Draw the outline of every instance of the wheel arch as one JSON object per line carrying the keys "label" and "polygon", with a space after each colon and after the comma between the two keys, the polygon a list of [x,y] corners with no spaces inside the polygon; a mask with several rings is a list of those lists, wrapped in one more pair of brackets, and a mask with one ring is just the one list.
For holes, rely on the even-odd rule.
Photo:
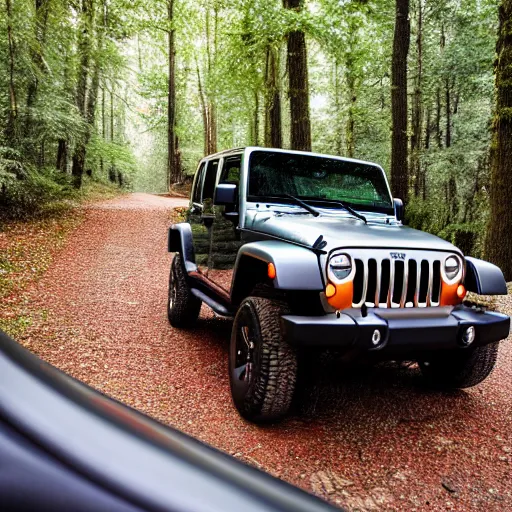
{"label": "wheel arch", "polygon": [[503,273],[499,267],[491,263],[471,257],[466,257],[466,272],[465,285],[467,290],[482,295],[507,295],[507,285]]}
{"label": "wheel arch", "polygon": [[[267,284],[280,291],[323,291],[323,280],[317,255],[312,250],[285,242],[284,241],[265,241],[253,242],[246,244],[239,250],[235,264],[233,277],[231,298],[234,305],[239,305],[243,299],[249,295],[258,284]],[[270,279],[268,275],[268,266],[270,262],[275,266],[276,275],[274,279]]]}
{"label": "wheel arch", "polygon": [[186,274],[197,271],[197,266],[195,260],[195,253],[192,234],[192,229],[190,223],[178,223],[173,225],[169,228],[168,235],[168,251],[172,253],[180,253],[182,261]]}

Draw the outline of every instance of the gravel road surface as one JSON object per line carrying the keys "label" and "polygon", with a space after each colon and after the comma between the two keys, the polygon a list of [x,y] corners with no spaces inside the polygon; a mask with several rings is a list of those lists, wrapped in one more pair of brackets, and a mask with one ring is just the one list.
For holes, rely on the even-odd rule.
{"label": "gravel road surface", "polygon": [[39,311],[38,320],[21,341],[38,355],[75,377],[112,396],[225,452],[353,511],[401,510],[512,511],[512,354],[510,340],[502,345],[497,369],[485,383],[468,391],[441,393],[425,390],[417,368],[385,366],[369,369],[348,369],[339,362],[323,361],[304,393],[301,411],[278,426],[254,427],[240,418],[230,402],[227,368],[227,343],[231,324],[217,319],[203,306],[200,322],[195,330],[183,331],[171,328],[166,317],[167,281],[171,257],[166,251],[166,237],[173,207],[186,205],[188,201],[143,194],[133,194],[89,207],[83,225],[73,233],[43,278],[30,290],[30,308]]}

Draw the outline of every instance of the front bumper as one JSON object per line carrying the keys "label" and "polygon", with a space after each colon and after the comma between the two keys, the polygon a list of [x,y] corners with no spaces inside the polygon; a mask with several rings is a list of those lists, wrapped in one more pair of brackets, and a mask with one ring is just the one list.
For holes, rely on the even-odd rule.
{"label": "front bumper", "polygon": [[[282,317],[282,326],[284,334],[289,343],[293,345],[324,348],[357,349],[364,351],[417,352],[462,348],[466,347],[462,341],[463,332],[470,326],[474,326],[476,333],[475,339],[471,346],[478,346],[505,339],[510,333],[510,318],[500,313],[479,311],[465,306],[445,307],[388,309],[382,308],[368,308],[366,316],[360,309],[346,309],[338,316],[334,313],[321,316],[307,316],[286,315]],[[380,333],[380,342],[376,347],[371,340],[377,328]]]}

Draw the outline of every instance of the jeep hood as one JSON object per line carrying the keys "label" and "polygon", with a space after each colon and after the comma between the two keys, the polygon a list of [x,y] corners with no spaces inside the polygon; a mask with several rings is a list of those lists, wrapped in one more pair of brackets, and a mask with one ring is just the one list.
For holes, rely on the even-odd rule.
{"label": "jeep hood", "polygon": [[303,245],[312,246],[321,235],[327,244],[324,249],[328,252],[334,249],[355,247],[362,248],[418,249],[456,252],[460,254],[459,250],[449,242],[430,234],[404,226],[375,223],[364,224],[360,219],[324,215],[316,218],[310,215],[294,214],[284,214],[269,211],[265,212],[248,212],[244,228],[287,240]]}

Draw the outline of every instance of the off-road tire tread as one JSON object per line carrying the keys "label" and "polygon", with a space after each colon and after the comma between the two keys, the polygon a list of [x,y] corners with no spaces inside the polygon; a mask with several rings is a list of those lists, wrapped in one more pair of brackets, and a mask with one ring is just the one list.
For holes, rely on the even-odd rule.
{"label": "off-road tire tread", "polygon": [[[254,384],[245,397],[243,407],[239,409],[243,417],[252,421],[263,422],[276,421],[283,418],[289,411],[292,401],[295,389],[297,374],[297,355],[295,349],[284,340],[280,325],[280,316],[287,313],[286,304],[268,298],[258,297],[249,297],[242,303],[241,308],[246,304],[248,304],[257,320],[261,342],[260,351],[259,373]],[[235,317],[232,336],[236,336],[237,321]]]}
{"label": "off-road tire tread", "polygon": [[[178,253],[174,258],[171,267],[169,279],[169,294],[167,302],[167,309],[169,322],[173,327],[182,328],[192,326],[197,320],[199,316],[202,301],[192,294],[190,289],[186,281],[181,260],[181,256]],[[173,271],[175,274],[175,285],[177,289],[176,299],[171,310],[169,306],[169,301],[171,290],[171,275]]]}
{"label": "off-road tire tread", "polygon": [[436,388],[451,389],[469,388],[482,382],[490,375],[494,368],[497,360],[499,343],[495,342],[487,345],[468,349],[468,353],[462,353],[458,352],[448,357],[441,357],[431,360],[429,367],[420,362],[420,367],[429,384]]}

